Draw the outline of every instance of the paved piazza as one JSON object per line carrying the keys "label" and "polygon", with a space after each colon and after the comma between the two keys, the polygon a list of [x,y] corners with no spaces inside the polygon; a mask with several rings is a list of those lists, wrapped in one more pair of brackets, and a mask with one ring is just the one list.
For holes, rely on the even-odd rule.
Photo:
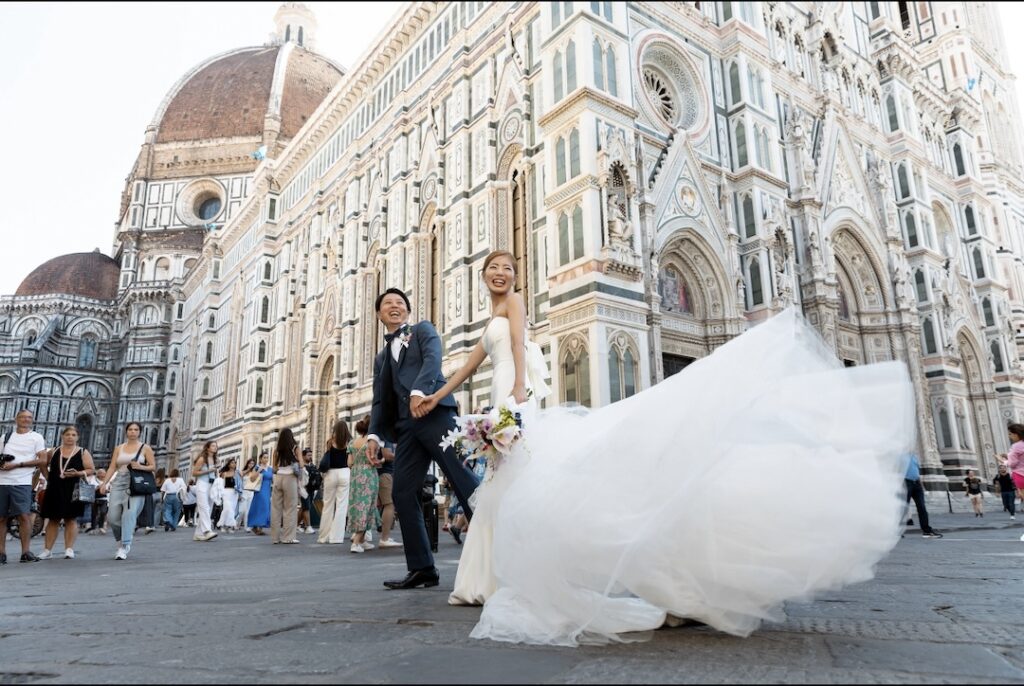
{"label": "paved piazza", "polygon": [[[400,592],[383,590],[381,580],[401,576],[405,567],[400,549],[352,555],[345,546],[318,546],[305,534],[301,546],[272,546],[267,538],[223,534],[211,544],[192,543],[190,530],[139,536],[128,562],[114,562],[113,537],[81,536],[76,559],[0,566],[0,683],[108,682],[273,683],[503,683],[526,682],[579,683],[722,682],[809,683],[1024,683],[1024,655],[1021,610],[1024,606],[1022,528],[975,528],[969,515],[947,515],[935,523],[947,527],[943,540],[924,540],[911,531],[879,569],[878,579],[803,604],[788,604],[785,623],[769,625],[745,640],[700,627],[661,630],[645,643],[574,649],[517,646],[467,639],[480,610],[446,606],[459,550],[449,536],[443,539],[438,559],[443,584],[435,589]],[[991,512],[986,527],[1006,527],[1005,515]]]}

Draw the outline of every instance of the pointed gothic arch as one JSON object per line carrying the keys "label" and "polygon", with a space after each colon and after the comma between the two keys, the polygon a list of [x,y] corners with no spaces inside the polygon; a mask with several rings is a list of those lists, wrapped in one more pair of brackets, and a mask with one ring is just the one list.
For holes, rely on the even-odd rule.
{"label": "pointed gothic arch", "polygon": [[836,310],[845,310],[843,317],[837,317],[837,352],[847,365],[861,364],[894,359],[895,353],[889,335],[876,316],[892,308],[893,304],[887,274],[877,254],[857,228],[851,225],[844,225],[833,232],[829,242],[832,247],[837,285]]}
{"label": "pointed gothic arch", "polygon": [[311,445],[316,455],[325,450],[329,439],[334,420],[337,414],[335,380],[336,375],[335,364],[335,356],[331,355],[324,362],[317,375],[315,414]]}
{"label": "pointed gothic arch", "polygon": [[[987,346],[982,346],[966,328],[962,328],[956,334],[957,346],[960,352],[960,365],[964,387],[964,396],[954,396],[954,415],[951,419],[958,439],[953,442],[958,451],[959,464],[950,478],[965,476],[968,469],[978,470],[978,476],[989,481],[993,475],[989,457],[994,451],[997,444],[989,404],[995,398]],[[961,432],[967,432],[967,436],[959,437]],[[963,400],[962,405],[957,407],[956,402]]]}
{"label": "pointed gothic arch", "polygon": [[530,296],[537,288],[531,288],[532,272],[531,259],[534,249],[530,190],[534,187],[533,168],[524,161],[522,144],[514,141],[506,147],[499,159],[496,185],[499,193],[497,200],[497,242],[493,244],[495,249],[507,249],[512,253],[516,262],[517,272],[515,289],[522,294],[527,307],[528,317],[532,310]]}

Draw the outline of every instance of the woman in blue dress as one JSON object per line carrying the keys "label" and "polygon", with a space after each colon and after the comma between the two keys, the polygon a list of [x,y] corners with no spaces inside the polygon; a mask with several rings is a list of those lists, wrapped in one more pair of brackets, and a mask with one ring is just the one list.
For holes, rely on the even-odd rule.
{"label": "woman in blue dress", "polygon": [[255,492],[248,514],[248,523],[255,535],[265,535],[263,528],[270,526],[271,508],[271,500],[273,471],[269,464],[269,456],[264,452],[259,455],[259,467],[252,472],[262,474],[262,481],[260,490]]}

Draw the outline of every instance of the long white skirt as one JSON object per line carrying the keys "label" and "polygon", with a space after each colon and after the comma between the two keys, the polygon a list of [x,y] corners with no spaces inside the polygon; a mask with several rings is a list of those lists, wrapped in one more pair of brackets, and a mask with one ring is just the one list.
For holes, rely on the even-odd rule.
{"label": "long white skirt", "polygon": [[900,539],[906,454],[915,444],[913,389],[904,362],[892,362],[845,369],[801,317],[791,309],[759,325],[662,383],[630,398],[581,416],[556,407],[526,425],[526,442],[531,458],[503,494],[494,524],[493,569],[499,589],[487,600],[473,638],[560,645],[641,639],[629,633],[659,628],[668,614],[696,619],[728,633],[747,636],[765,620],[781,620],[781,604],[872,578],[874,567]]}

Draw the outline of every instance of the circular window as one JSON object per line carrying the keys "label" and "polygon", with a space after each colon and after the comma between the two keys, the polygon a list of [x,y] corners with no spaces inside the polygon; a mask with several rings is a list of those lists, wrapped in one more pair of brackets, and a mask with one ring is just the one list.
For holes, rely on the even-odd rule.
{"label": "circular window", "polygon": [[203,220],[209,220],[215,218],[220,212],[222,205],[220,198],[216,197],[210,197],[201,202],[196,213],[199,218]]}
{"label": "circular window", "polygon": [[670,128],[684,130],[693,136],[702,132],[708,121],[708,108],[703,88],[688,58],[681,53],[678,48],[665,40],[655,39],[641,48],[638,77],[642,80],[644,96],[642,100],[648,113],[665,122]]}
{"label": "circular window", "polygon": [[659,71],[649,66],[643,68],[644,83],[647,95],[657,107],[661,116],[667,121],[674,122],[676,118],[676,100],[666,77]]}
{"label": "circular window", "polygon": [[222,214],[225,204],[225,190],[221,183],[211,178],[196,179],[187,185],[179,195],[176,204],[177,214],[181,222],[189,226],[201,227],[209,224]]}

